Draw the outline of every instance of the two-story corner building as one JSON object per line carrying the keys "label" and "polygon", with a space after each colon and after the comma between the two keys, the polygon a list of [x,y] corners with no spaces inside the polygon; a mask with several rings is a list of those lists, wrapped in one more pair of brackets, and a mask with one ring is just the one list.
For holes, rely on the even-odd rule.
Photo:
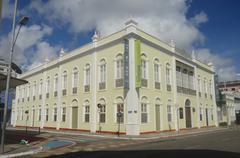
{"label": "two-story corner building", "polygon": [[[12,113],[16,117],[11,123],[15,126],[28,126],[35,127],[61,129],[73,129],[81,131],[98,132],[107,132],[114,133],[120,131],[120,133],[130,135],[138,135],[144,133],[157,132],[190,128],[199,128],[209,126],[217,126],[217,116],[214,86],[214,72],[212,66],[201,63],[192,56],[175,47],[174,41],[168,44],[145,32],[138,28],[136,21],[128,20],[123,29],[106,37],[100,38],[96,33],[92,42],[68,53],[61,51],[59,59],[51,61],[47,61],[41,66],[31,70],[21,75],[20,78],[25,79],[29,82],[27,85],[17,87],[16,100],[16,104]],[[28,114],[23,113],[28,110]]]}

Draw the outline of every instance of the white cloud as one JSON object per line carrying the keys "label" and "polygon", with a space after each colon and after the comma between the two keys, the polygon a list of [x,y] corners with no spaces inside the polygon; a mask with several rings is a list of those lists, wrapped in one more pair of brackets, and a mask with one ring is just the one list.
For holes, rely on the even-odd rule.
{"label": "white cloud", "polygon": [[237,75],[236,75],[237,70],[235,66],[234,65],[234,61],[230,58],[222,57],[213,53],[208,49],[204,48],[206,49],[200,49],[196,50],[197,54],[197,58],[203,62],[207,63],[212,62],[216,69],[216,72],[219,76],[219,81],[224,81],[235,80],[237,79]]}
{"label": "white cloud", "polygon": [[[15,46],[13,60],[15,62],[19,65],[21,65],[23,69],[34,67],[31,65],[36,65],[36,63],[40,63],[39,64],[43,62],[45,58],[52,59],[55,57],[59,49],[57,46],[52,46],[48,43],[44,41],[44,37],[51,35],[53,29],[46,25],[40,26],[42,25],[33,25],[29,26],[26,26],[22,27]],[[9,59],[11,32],[6,36],[2,37],[0,40],[0,58],[7,60]],[[16,28],[17,32],[18,28]]]}
{"label": "white cloud", "polygon": [[206,13],[202,11],[203,12],[201,12],[193,17],[193,18],[190,19],[194,25],[195,24],[196,26],[200,26],[199,25],[208,21],[208,17]]}
{"label": "white cloud", "polygon": [[[204,37],[194,24],[186,18],[186,14],[188,7],[185,0],[147,0],[149,1],[141,0],[100,0],[67,0],[51,0],[46,3],[39,1],[32,1],[29,7],[30,10],[37,10],[41,14],[46,16],[50,22],[56,21],[57,25],[66,24],[70,27],[71,32],[75,33],[92,30],[92,29],[96,28],[104,35],[110,34],[122,28],[126,20],[132,15],[136,19],[139,24],[139,27],[151,34],[153,34],[163,40],[169,41],[174,38],[178,45],[187,49],[191,48],[194,42],[203,42]],[[207,14],[201,12],[198,19],[203,23],[202,17]]]}
{"label": "white cloud", "polygon": [[[61,27],[73,34],[89,31],[93,29],[98,29],[103,36],[110,34],[124,27],[124,23],[131,15],[139,23],[139,27],[147,32],[156,36],[162,40],[169,41],[172,39],[176,41],[177,46],[190,50],[194,48],[194,44],[203,43],[205,39],[204,35],[200,32],[199,27],[209,20],[207,14],[202,11],[190,18],[185,17],[188,10],[187,0],[120,0],[61,0],[53,0],[49,1],[31,1],[29,6],[20,11],[21,14],[30,13],[36,10],[39,16],[48,21],[49,25],[56,27]],[[51,27],[45,26],[34,25],[23,29],[21,35],[20,39],[17,44],[17,49],[23,52],[15,57],[19,62],[29,68],[38,65],[43,61],[45,56],[55,57],[58,48],[50,45],[43,40],[44,37],[50,35],[52,31]],[[233,78],[237,69],[233,66],[233,60],[229,58],[225,58],[213,53],[208,49],[198,49],[200,61],[212,61],[220,74],[220,79],[223,80]],[[0,50],[5,50],[0,53],[0,57],[4,52],[8,52],[9,49],[6,49],[7,42],[3,37],[0,41]],[[8,4],[9,0],[3,5],[7,8],[12,8],[13,5]],[[31,57],[26,58],[26,52],[34,52]],[[5,12],[4,14],[5,18],[10,16],[10,10],[9,13]],[[24,39],[25,35],[30,38]],[[224,74],[220,72],[227,70]],[[46,54],[45,52],[50,52]]]}

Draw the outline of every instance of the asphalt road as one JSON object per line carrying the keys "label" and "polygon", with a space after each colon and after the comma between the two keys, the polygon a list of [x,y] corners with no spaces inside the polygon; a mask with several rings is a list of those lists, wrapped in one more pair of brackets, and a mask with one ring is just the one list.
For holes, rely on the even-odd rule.
{"label": "asphalt road", "polygon": [[133,158],[134,157],[138,158],[147,157],[149,158],[154,157],[187,157],[207,157],[211,156],[219,158],[220,157],[230,158],[233,157],[240,157],[240,129],[234,129],[207,133],[199,135],[183,136],[173,138],[165,139],[154,140],[150,142],[147,142],[140,144],[114,148],[110,149],[110,148],[105,151],[85,152],[78,152],[55,156],[56,157],[82,157],[86,158],[95,157],[115,157],[113,158],[119,157],[124,158],[129,157]]}

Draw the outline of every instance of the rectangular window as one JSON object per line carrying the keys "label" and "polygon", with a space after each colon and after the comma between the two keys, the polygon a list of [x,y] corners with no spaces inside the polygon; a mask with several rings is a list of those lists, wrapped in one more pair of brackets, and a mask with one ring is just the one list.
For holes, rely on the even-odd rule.
{"label": "rectangular window", "polygon": [[55,76],[54,83],[54,96],[56,97],[57,96],[58,86],[58,78],[59,77]]}
{"label": "rectangular window", "polygon": [[214,120],[213,109],[211,109],[211,116],[212,122]]}
{"label": "rectangular window", "polygon": [[120,104],[117,104],[117,114],[116,112],[117,123],[123,123],[124,121],[124,105],[122,103],[118,103]]}
{"label": "rectangular window", "polygon": [[158,64],[154,64],[154,72],[155,82],[160,82],[160,66]]}
{"label": "rectangular window", "polygon": [[88,105],[89,106],[85,106],[84,113],[85,111],[85,122],[89,122],[90,120],[90,106]]}
{"label": "rectangular window", "polygon": [[55,106],[54,111],[54,117],[53,121],[56,122],[57,120],[57,108]]}
{"label": "rectangular window", "polygon": [[147,105],[146,103],[141,103],[141,123],[147,123],[148,122],[148,118]]}
{"label": "rectangular window", "polygon": [[63,85],[62,89],[65,89],[63,90],[67,89],[67,75],[65,73],[63,76],[63,81],[62,85],[63,83],[62,87]]}
{"label": "rectangular window", "polygon": [[62,122],[65,122],[66,120],[66,107],[63,107],[62,110]]}
{"label": "rectangular window", "polygon": [[36,92],[36,82],[34,82],[33,89],[33,100],[35,100]]}
{"label": "rectangular window", "polygon": [[170,105],[168,105],[167,108],[167,114],[168,122],[172,122],[172,109]]}

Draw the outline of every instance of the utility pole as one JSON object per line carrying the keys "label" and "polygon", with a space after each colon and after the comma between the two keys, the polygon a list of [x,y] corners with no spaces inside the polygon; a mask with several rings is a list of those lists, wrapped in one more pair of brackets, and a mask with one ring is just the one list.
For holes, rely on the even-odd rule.
{"label": "utility pole", "polygon": [[8,101],[9,97],[8,99],[9,91],[9,86],[11,74],[11,68],[12,68],[11,66],[13,53],[14,45],[15,39],[14,41],[15,35],[15,23],[16,19],[17,7],[18,0],[15,0],[14,11],[13,17],[12,34],[11,45],[10,56],[7,74],[7,81],[5,95],[4,113],[3,118],[2,130],[1,143],[1,152],[3,155],[4,151],[5,133],[7,117]]}

